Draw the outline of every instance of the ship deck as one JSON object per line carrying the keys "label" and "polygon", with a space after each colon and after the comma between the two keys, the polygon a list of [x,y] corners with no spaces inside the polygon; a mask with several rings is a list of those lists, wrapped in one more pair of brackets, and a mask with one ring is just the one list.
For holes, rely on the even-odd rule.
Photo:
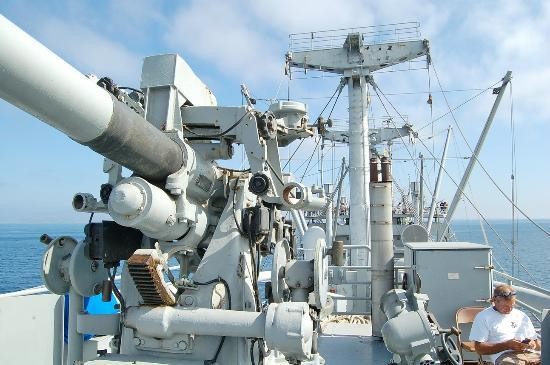
{"label": "ship deck", "polygon": [[392,355],[386,348],[384,343],[381,338],[372,336],[371,324],[331,323],[323,327],[323,334],[319,336],[319,352],[325,360],[327,365],[336,364],[388,364],[392,363]]}

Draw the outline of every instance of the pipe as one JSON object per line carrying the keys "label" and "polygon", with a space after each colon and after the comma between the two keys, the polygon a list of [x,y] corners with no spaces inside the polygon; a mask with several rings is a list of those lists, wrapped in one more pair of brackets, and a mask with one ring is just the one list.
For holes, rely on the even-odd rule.
{"label": "pipe", "polygon": [[387,318],[380,309],[381,299],[384,294],[393,288],[394,275],[393,258],[393,242],[391,182],[370,183],[371,205],[371,231],[372,235],[371,246],[372,267],[371,274],[372,322],[372,332],[374,336],[382,336],[381,329]]}
{"label": "pipe", "polygon": [[78,314],[83,310],[84,298],[76,292],[71,285],[69,292],[69,311],[68,334],[68,340],[67,363],[68,365],[72,365],[83,360],[83,346],[84,342],[83,335],[77,332],[77,324]]}
{"label": "pipe", "polygon": [[370,182],[379,182],[380,180],[379,176],[380,176],[378,169],[379,167],[379,161],[377,157],[372,157],[374,158],[370,158]]}
{"label": "pipe", "polygon": [[381,182],[392,182],[392,175],[391,162],[388,157],[383,156],[380,163],[381,169]]}
{"label": "pipe", "polygon": [[77,142],[87,146],[98,153],[128,168],[137,174],[153,180],[160,180],[180,169],[185,162],[179,145],[132,110],[89,79],[7,19],[0,15],[0,90],[0,97],[62,132]]}
{"label": "pipe", "polygon": [[440,242],[446,233],[457,206],[463,194],[464,189],[468,181],[476,162],[487,135],[491,126],[497,110],[507,85],[511,79],[511,71],[508,71],[504,77],[500,88],[483,130],[477,143],[471,158],[451,203],[447,214],[445,220],[444,228],[441,233],[438,239]]}
{"label": "pipe", "polygon": [[333,195],[331,195],[331,184],[324,184],[325,190],[325,196],[328,198],[325,213],[325,222],[326,240],[327,246],[332,247],[332,243],[334,238],[333,229]]}
{"label": "pipe", "polygon": [[266,313],[229,310],[199,308],[192,310],[178,309],[167,306],[163,307],[142,307],[129,309],[126,317],[125,326],[136,329],[141,335],[157,338],[169,338],[177,334],[186,334],[239,337],[258,338],[264,338],[266,319]]}
{"label": "pipe", "polygon": [[449,141],[452,128],[450,125],[449,127],[441,159],[440,166],[433,194],[428,218],[427,227],[427,233],[429,238],[432,225],[433,218],[435,213],[436,203],[440,186],[442,173],[444,169],[445,159],[446,159],[448,143]]}

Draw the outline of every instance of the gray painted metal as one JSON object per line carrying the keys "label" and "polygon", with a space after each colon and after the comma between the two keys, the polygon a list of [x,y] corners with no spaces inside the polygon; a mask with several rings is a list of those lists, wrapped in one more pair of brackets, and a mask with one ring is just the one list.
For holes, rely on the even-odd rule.
{"label": "gray painted metal", "polygon": [[77,322],[78,314],[83,311],[84,305],[83,297],[80,295],[71,287],[69,291],[69,310],[68,337],[67,364],[71,365],[78,361],[83,361],[83,350],[84,342],[83,335],[77,331]]}
{"label": "gray painted metal", "polygon": [[373,335],[377,336],[381,336],[381,329],[387,319],[380,307],[382,296],[387,292],[393,288],[394,270],[394,264],[392,216],[392,182],[370,182],[370,189],[371,201],[370,208],[372,240],[371,244],[372,266],[371,274],[372,276],[371,287],[372,309]]}
{"label": "gray painted metal", "polygon": [[121,317],[119,313],[113,314],[95,314],[91,315],[86,313],[79,313],[77,316],[77,333],[92,333],[96,335],[114,335],[119,332],[119,328]]}
{"label": "gray painted metal", "polygon": [[405,269],[409,280],[409,286],[418,287],[413,279],[417,274],[420,279],[420,290],[423,294],[427,294],[430,298],[429,309],[435,316],[442,328],[449,328],[454,325],[456,312],[459,308],[467,306],[483,306],[491,295],[492,285],[492,278],[490,269],[491,263],[491,255],[489,246],[465,242],[417,242],[413,243],[405,243],[404,256],[405,266],[411,266],[411,269]]}
{"label": "gray painted metal", "polygon": [[[383,341],[380,338],[369,336],[337,335],[323,335],[319,337],[319,351],[323,356],[327,365],[352,364],[388,364],[392,362],[392,354],[386,348]],[[349,325],[347,329],[342,330],[350,333],[353,326]]]}
{"label": "gray painted metal", "polygon": [[2,330],[0,332],[0,364],[8,364],[58,365],[62,363],[63,345],[63,297],[55,294],[44,294],[13,297],[0,297],[0,321]]}

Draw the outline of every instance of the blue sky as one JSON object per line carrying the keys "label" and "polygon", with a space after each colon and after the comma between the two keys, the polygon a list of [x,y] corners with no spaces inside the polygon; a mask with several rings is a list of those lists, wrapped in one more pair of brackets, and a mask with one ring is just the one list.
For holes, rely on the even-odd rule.
{"label": "blue sky", "polygon": [[[254,96],[261,99],[285,97],[288,89],[292,98],[308,97],[310,118],[314,120],[338,83],[336,78],[300,80],[300,72],[291,83],[283,74],[283,60],[288,48],[288,33],[413,21],[421,22],[422,37],[429,39],[435,66],[444,90],[466,90],[446,94],[450,104],[455,105],[498,81],[508,69],[513,71],[513,111],[516,139],[518,204],[532,217],[550,219],[548,182],[550,178],[547,159],[550,154],[550,72],[547,39],[550,32],[550,3],[541,1],[457,1],[453,2],[401,1],[370,2],[364,1],[235,1],[231,0],[191,1],[47,1],[5,0],[0,3],[0,12],[85,74],[109,75],[121,85],[138,87],[142,59],[150,54],[179,53],[213,91],[220,105],[241,104],[240,83],[246,83]],[[107,177],[101,172],[102,158],[70,140],[57,131],[0,100],[0,223],[58,223],[84,222],[89,217],[72,211],[71,200],[75,192],[96,192]],[[415,93],[408,95],[389,95],[392,102],[417,128],[430,122],[430,110],[426,104],[427,90],[433,93],[433,117],[440,115],[448,110],[434,73],[424,69],[407,72],[379,73],[374,78],[386,94]],[[511,153],[510,117],[512,101],[507,91],[481,156],[481,161],[505,192],[510,193]],[[511,212],[510,204],[503,200],[479,167],[473,174],[468,192],[484,215],[491,218],[508,218]],[[473,146],[495,98],[488,92],[454,114],[469,143]],[[431,126],[422,130],[419,136],[440,156],[446,126],[453,125],[455,142],[449,149],[449,157],[470,155],[452,118],[447,117],[436,122],[432,139]],[[415,177],[413,163],[396,161],[394,170],[404,183]],[[395,156],[406,158],[409,153],[429,155],[418,142],[407,150],[396,145]],[[455,180],[459,180],[465,161],[452,158],[446,163]],[[345,91],[332,116],[343,121],[348,116]],[[451,201],[455,188],[447,176],[443,181],[441,197]],[[457,211],[458,218],[476,218],[475,211],[464,203]],[[316,141],[307,141],[298,154],[302,159],[311,154]],[[371,116],[376,117],[385,114],[374,95]],[[427,163],[430,188],[435,184],[434,165]],[[345,153],[343,148],[334,148],[336,161]],[[268,108],[261,101],[258,108]]]}

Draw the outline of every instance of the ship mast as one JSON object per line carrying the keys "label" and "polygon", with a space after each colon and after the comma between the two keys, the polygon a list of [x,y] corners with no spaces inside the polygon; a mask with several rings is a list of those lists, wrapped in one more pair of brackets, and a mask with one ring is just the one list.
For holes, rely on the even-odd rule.
{"label": "ship mast", "polygon": [[[349,229],[351,246],[364,246],[366,250],[353,250],[351,257],[351,266],[365,266],[370,264],[367,252],[370,248],[369,207],[369,161],[370,157],[369,130],[367,112],[369,105],[367,94],[372,72],[430,54],[427,40],[411,40],[411,34],[418,36],[418,23],[395,24],[391,31],[386,27],[363,28],[359,31],[355,30],[341,30],[294,34],[290,36],[291,50],[287,55],[288,66],[298,68],[339,74],[343,76],[340,84],[347,85],[349,104],[349,174],[350,196],[350,218]],[[389,34],[393,37],[393,42],[379,41]],[[333,45],[337,39],[342,39],[343,34],[345,38],[343,44]],[[365,39],[373,39],[372,43],[364,43]],[[293,51],[293,45],[298,45],[297,49]]]}

